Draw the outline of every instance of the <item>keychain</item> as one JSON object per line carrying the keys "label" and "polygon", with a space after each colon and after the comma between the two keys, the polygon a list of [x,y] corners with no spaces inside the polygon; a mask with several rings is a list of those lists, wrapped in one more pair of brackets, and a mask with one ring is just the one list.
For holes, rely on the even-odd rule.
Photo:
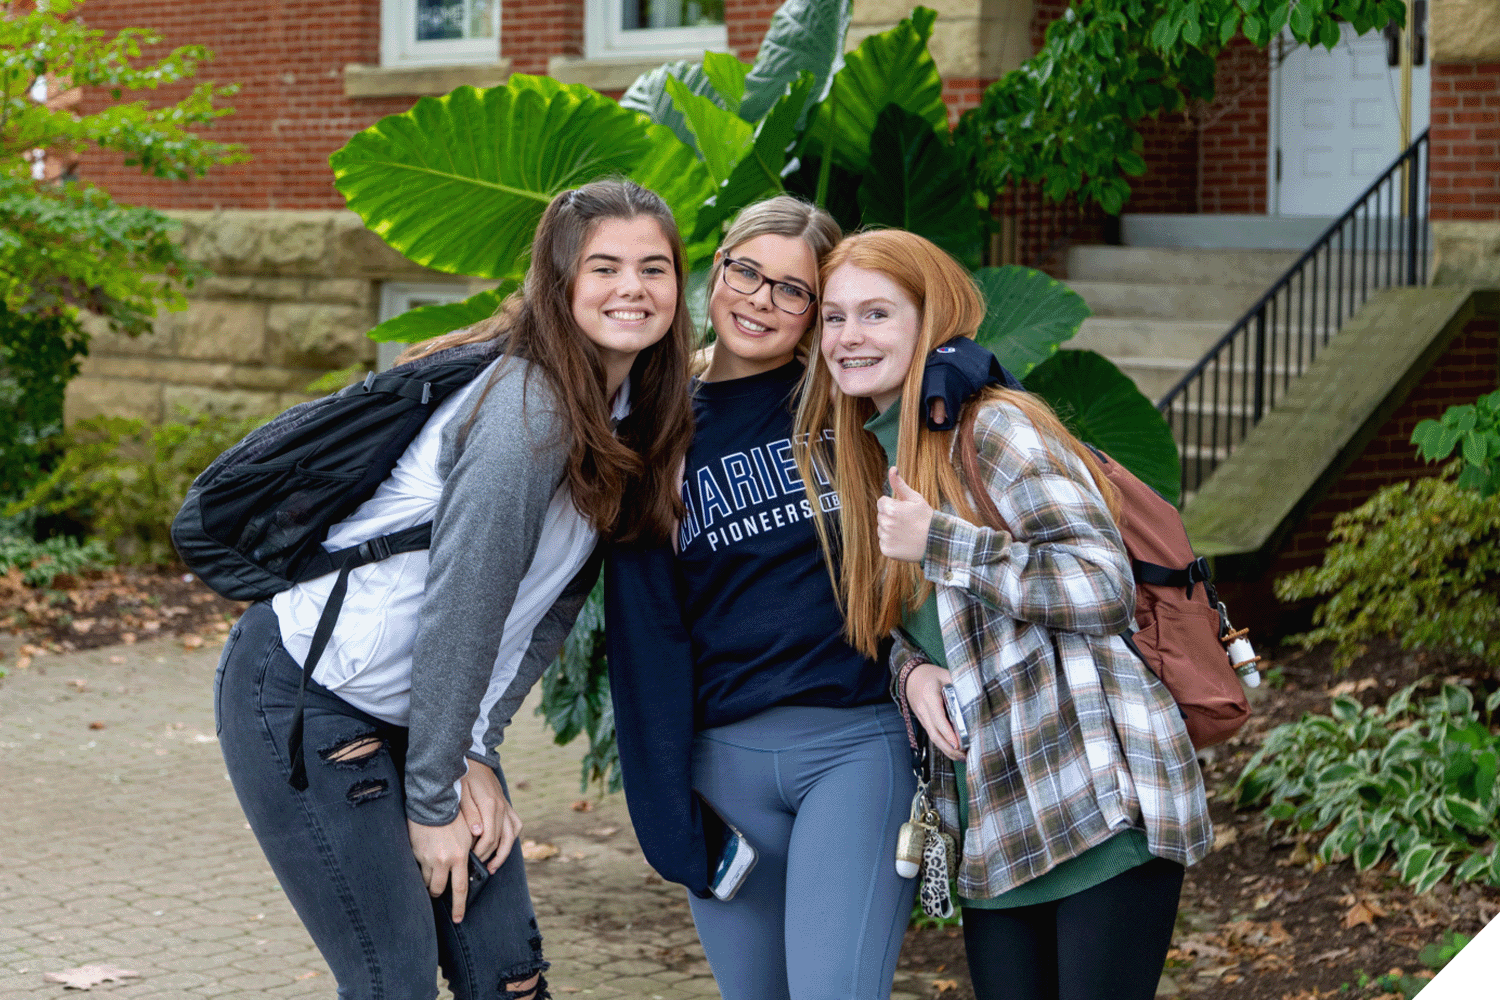
{"label": "keychain", "polygon": [[949,886],[950,873],[956,863],[956,845],[953,837],[941,831],[939,818],[927,795],[927,783],[921,782],[913,799],[909,820],[902,825],[898,833],[896,860],[896,871],[903,878],[914,878],[920,873],[919,898],[924,912],[929,916],[946,919],[953,915],[954,909]]}

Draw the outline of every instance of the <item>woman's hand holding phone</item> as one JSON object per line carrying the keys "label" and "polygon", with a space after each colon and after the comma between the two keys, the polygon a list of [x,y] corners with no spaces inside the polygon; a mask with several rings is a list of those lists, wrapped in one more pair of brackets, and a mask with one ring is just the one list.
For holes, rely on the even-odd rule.
{"label": "woman's hand holding phone", "polygon": [[928,735],[934,747],[950,760],[963,760],[965,755],[959,748],[959,740],[949,719],[942,691],[944,686],[951,683],[951,676],[948,670],[931,663],[922,663],[912,670],[906,682],[906,693],[908,705]]}
{"label": "woman's hand holding phone", "polygon": [[488,767],[473,761],[461,781],[461,815],[469,825],[469,829],[474,838],[473,853],[485,860],[488,871],[492,874],[506,860],[522,829],[522,822],[506,797],[495,773]]}

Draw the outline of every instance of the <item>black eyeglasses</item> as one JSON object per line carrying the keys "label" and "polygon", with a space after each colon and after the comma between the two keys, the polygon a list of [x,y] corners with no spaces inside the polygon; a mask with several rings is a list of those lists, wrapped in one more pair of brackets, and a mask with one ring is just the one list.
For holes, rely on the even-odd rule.
{"label": "black eyeglasses", "polygon": [[815,300],[815,296],[802,286],[784,281],[779,281],[766,277],[754,267],[741,261],[725,257],[723,264],[723,281],[729,288],[746,295],[752,295],[766,284],[771,284],[771,303],[783,311],[793,315],[803,315]]}

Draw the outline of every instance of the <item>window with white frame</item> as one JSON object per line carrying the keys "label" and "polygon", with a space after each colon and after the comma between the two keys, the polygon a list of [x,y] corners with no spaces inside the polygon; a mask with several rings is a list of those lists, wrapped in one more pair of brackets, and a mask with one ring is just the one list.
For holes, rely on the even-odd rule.
{"label": "window with white frame", "polygon": [[[458,302],[468,298],[473,292],[466,284],[438,283],[384,282],[381,286],[381,295],[379,319],[382,323],[412,309],[429,305]],[[383,342],[377,342],[377,368],[382,372],[391,367],[395,358],[411,345],[400,342]]]}
{"label": "window with white frame", "polygon": [[499,60],[500,0],[381,0],[381,62],[386,67],[464,63],[490,63]]}
{"label": "window with white frame", "polygon": [[701,55],[705,50],[727,50],[727,32],[725,26],[725,0],[587,0],[586,47],[589,58]]}

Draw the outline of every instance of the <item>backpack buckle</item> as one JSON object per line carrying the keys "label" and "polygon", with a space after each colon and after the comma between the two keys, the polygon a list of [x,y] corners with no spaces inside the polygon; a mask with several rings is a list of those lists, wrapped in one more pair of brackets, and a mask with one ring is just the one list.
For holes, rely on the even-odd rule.
{"label": "backpack buckle", "polygon": [[355,551],[362,563],[381,561],[389,557],[392,553],[388,537],[383,535],[361,542]]}

